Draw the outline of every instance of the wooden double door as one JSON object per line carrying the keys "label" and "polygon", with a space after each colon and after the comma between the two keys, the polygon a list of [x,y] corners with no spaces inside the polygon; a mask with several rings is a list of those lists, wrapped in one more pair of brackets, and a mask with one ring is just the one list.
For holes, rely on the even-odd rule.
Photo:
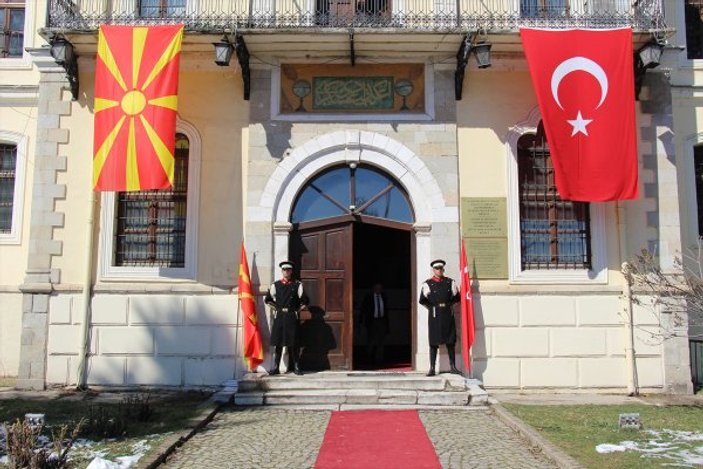
{"label": "wooden double door", "polygon": [[346,221],[321,227],[313,225],[294,231],[291,237],[290,252],[299,269],[299,276],[310,299],[310,306],[308,310],[301,313],[301,328],[300,332],[301,352],[301,367],[310,370],[352,370],[353,304],[353,237],[353,222]]}
{"label": "wooden double door", "polygon": [[308,310],[301,313],[300,343],[301,347],[301,366],[307,370],[351,370],[355,365],[354,326],[360,324],[360,311],[354,311],[355,304],[359,310],[362,297],[371,289],[374,282],[381,282],[394,293],[393,309],[388,311],[395,324],[391,324],[396,340],[407,345],[407,363],[411,358],[412,338],[415,334],[412,307],[414,292],[410,266],[413,261],[413,239],[410,235],[410,225],[360,216],[352,217],[344,216],[297,225],[290,237],[290,256],[299,268],[298,274],[311,301]]}

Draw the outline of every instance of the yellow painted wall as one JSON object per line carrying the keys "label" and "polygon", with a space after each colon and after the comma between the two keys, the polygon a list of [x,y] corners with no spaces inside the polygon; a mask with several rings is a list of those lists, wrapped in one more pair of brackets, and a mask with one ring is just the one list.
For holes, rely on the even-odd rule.
{"label": "yellow painted wall", "polygon": [[459,152],[460,192],[460,197],[507,197],[507,179],[505,139],[509,128],[526,119],[530,111],[537,105],[528,72],[478,70],[472,69],[467,71],[463,92],[462,100],[457,102],[457,119]]}
{"label": "yellow painted wall", "polygon": [[[36,107],[16,106],[0,106],[0,126],[1,130],[28,136],[27,157],[25,164],[24,187],[25,187],[23,213],[21,220],[22,227],[21,234],[21,245],[0,244],[0,287],[9,287],[13,288],[23,283],[27,260],[31,204],[32,198],[32,184],[34,169],[34,151],[36,140],[36,124],[37,111]],[[23,182],[19,180],[15,183]]]}
{"label": "yellow painted wall", "polygon": [[[238,249],[242,234],[242,173],[241,156],[243,127],[248,126],[249,115],[248,110],[249,103],[243,100],[241,75],[233,73],[234,67],[199,71],[189,66],[187,57],[182,61],[179,91],[179,117],[194,126],[199,132],[202,143],[200,182],[198,248],[198,282],[215,286],[234,284],[238,266]],[[57,202],[57,209],[66,215],[65,227],[57,230],[56,237],[64,242],[63,255],[54,259],[54,267],[62,270],[62,283],[77,285],[82,279],[85,254],[85,225],[88,214],[88,201],[91,182],[93,138],[93,118],[92,107],[94,77],[92,71],[80,74],[81,97],[78,103],[74,103],[72,115],[62,118],[61,127],[71,129],[70,143],[59,151],[69,155],[67,172],[59,175],[59,182],[68,185],[67,200]],[[98,212],[96,222],[101,219]],[[100,247],[96,241],[96,251]]]}

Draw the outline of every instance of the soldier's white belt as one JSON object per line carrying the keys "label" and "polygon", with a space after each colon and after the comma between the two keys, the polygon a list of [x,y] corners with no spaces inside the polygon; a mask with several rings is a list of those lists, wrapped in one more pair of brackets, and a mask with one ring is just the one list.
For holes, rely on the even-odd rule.
{"label": "soldier's white belt", "polygon": [[445,307],[448,305],[445,303],[441,303],[437,304],[437,307]]}

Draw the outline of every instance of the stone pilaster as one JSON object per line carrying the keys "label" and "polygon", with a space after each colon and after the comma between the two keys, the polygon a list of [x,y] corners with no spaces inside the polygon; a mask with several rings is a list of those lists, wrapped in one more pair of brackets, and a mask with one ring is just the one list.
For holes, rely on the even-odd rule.
{"label": "stone pilaster", "polygon": [[59,155],[59,145],[68,142],[68,129],[61,129],[60,118],[71,113],[71,102],[63,100],[64,90],[68,85],[63,68],[56,65],[49,55],[48,49],[35,49],[30,51],[40,72],[36,148],[34,158],[34,179],[32,183],[32,201],[29,236],[29,249],[25,281],[20,288],[24,295],[22,317],[21,345],[17,389],[43,389],[45,385],[49,303],[49,297],[55,284],[60,281],[60,272],[52,267],[52,257],[62,253],[62,241],[54,239],[54,228],[63,226],[65,214],[55,211],[56,200],[65,197],[66,186],[56,183],[58,171],[66,171],[67,157]]}
{"label": "stone pilaster", "polygon": [[[671,91],[668,74],[649,71],[645,77],[640,102],[642,113],[652,116],[650,124],[640,128],[642,141],[650,143],[650,152],[643,152],[642,156],[645,170],[653,171],[653,180],[644,183],[644,196],[656,200],[656,204],[646,214],[647,226],[655,229],[658,235],[656,240],[650,242],[648,248],[657,254],[663,272],[671,272],[675,270],[674,258],[682,256],[682,234],[680,216],[679,184],[677,169],[678,162],[674,146],[674,138]],[[664,340],[663,347],[664,384],[666,392],[677,393],[692,393],[692,388],[687,327],[669,324],[672,320],[671,315],[664,311],[656,313],[661,315],[661,323],[664,330],[675,332],[674,336]]]}

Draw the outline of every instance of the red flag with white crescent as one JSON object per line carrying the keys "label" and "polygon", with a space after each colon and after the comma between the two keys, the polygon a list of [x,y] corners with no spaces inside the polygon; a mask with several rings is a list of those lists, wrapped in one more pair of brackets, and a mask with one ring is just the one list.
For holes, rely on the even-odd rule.
{"label": "red flag with white crescent", "polygon": [[462,353],[465,370],[470,371],[471,369],[470,350],[474,342],[475,335],[474,307],[470,276],[468,268],[466,252],[463,240],[461,243],[461,255],[460,264],[461,278],[460,287],[461,303],[460,301],[461,309]]}
{"label": "red flag with white crescent", "polygon": [[555,171],[555,181],[561,199],[590,202],[635,199],[639,197],[633,61],[632,30],[628,28],[604,30],[545,30],[522,28],[520,33],[543,122]]}

